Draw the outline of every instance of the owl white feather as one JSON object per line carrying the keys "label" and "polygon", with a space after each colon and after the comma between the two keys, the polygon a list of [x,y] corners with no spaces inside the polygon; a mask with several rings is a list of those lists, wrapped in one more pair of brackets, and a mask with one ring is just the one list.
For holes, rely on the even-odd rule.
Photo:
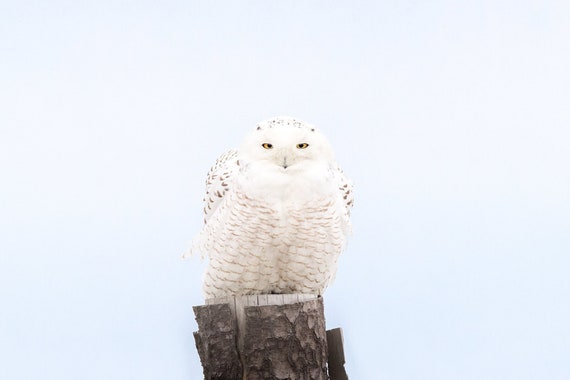
{"label": "owl white feather", "polygon": [[205,223],[202,230],[194,240],[190,252],[199,251],[210,259],[204,278],[203,289],[205,299],[249,294],[298,293],[321,295],[335,277],[338,258],[345,245],[351,227],[349,217],[353,201],[352,186],[336,163],[332,149],[326,138],[313,126],[296,118],[276,117],[259,123],[238,150],[230,150],[220,157],[207,175],[204,208]]}

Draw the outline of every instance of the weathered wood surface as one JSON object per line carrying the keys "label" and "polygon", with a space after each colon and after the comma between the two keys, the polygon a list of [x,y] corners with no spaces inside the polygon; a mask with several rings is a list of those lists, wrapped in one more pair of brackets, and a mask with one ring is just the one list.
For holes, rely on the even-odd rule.
{"label": "weathered wood surface", "polygon": [[217,304],[219,305],[201,306],[194,307],[194,311],[198,325],[199,331],[194,333],[196,345],[203,368],[204,378],[209,380],[220,379],[240,379],[242,372],[242,367],[235,342],[237,331],[232,312],[228,304]]}
{"label": "weathered wood surface", "polygon": [[[194,307],[199,330],[195,335],[196,343],[204,371],[205,379],[253,380],[269,379],[328,380],[327,361],[336,368],[336,374],[344,372],[344,356],[341,364],[331,363],[328,355],[327,336],[322,298],[311,295],[295,294],[293,295],[269,295],[247,296],[207,300],[207,305]],[[348,377],[331,377],[331,380],[343,380]],[[342,343],[342,339],[333,344]]]}
{"label": "weathered wood surface", "polygon": [[330,380],[348,380],[348,376],[344,367],[345,361],[342,330],[341,328],[336,328],[327,331],[328,358],[329,372]]}
{"label": "weathered wood surface", "polygon": [[321,380],[328,379],[327,372],[327,352],[325,322],[323,316],[323,306],[322,299],[284,305],[276,305],[260,307],[249,307],[245,308],[246,327],[247,331],[244,342],[245,371],[248,380],[269,379],[308,379]]}

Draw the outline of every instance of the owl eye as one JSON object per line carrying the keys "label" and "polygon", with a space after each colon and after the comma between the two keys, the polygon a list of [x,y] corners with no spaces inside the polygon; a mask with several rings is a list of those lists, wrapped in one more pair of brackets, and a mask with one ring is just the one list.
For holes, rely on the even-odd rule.
{"label": "owl eye", "polygon": [[295,146],[299,149],[304,149],[308,147],[310,145],[306,143],[300,143]]}
{"label": "owl eye", "polygon": [[263,148],[268,149],[272,149],[273,147],[273,145],[269,143],[263,143],[262,146]]}

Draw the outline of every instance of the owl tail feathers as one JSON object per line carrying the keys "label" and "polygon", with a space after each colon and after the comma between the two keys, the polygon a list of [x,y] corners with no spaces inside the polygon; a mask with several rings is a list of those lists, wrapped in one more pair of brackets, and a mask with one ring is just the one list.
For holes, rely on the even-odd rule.
{"label": "owl tail feathers", "polygon": [[192,256],[193,253],[192,248],[190,248],[183,252],[183,254],[181,256],[182,259],[187,259],[191,256]]}
{"label": "owl tail feathers", "polygon": [[190,246],[181,256],[182,259],[186,259],[190,257],[199,253],[202,260],[205,258],[204,250],[200,241],[200,234],[191,239]]}

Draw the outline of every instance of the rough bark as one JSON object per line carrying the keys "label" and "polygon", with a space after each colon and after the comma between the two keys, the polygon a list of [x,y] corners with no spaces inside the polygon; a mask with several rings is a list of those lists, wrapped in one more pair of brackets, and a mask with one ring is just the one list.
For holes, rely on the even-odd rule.
{"label": "rough bark", "polygon": [[269,379],[304,379],[319,380],[328,379],[326,366],[327,360],[327,351],[325,325],[322,299],[293,304],[256,307],[245,307],[247,333],[244,342],[245,371],[248,380]]}
{"label": "rough bark", "polygon": [[[328,380],[327,367],[327,360],[338,369],[337,362],[331,363],[328,356],[327,336],[322,298],[299,294],[301,295],[269,295],[247,296],[224,299],[207,300],[208,305],[193,307],[200,330],[195,333],[196,345],[200,356],[206,380],[216,379],[237,380],[283,379],[302,380]],[[344,372],[344,356],[340,366]],[[336,344],[342,345],[342,340],[336,340]]]}
{"label": "rough bark", "polygon": [[196,345],[203,368],[204,376],[204,380],[241,379],[242,368],[238,353],[236,342],[237,331],[234,316],[228,304],[218,304],[217,305],[197,306],[193,308],[200,331],[194,333]]}

